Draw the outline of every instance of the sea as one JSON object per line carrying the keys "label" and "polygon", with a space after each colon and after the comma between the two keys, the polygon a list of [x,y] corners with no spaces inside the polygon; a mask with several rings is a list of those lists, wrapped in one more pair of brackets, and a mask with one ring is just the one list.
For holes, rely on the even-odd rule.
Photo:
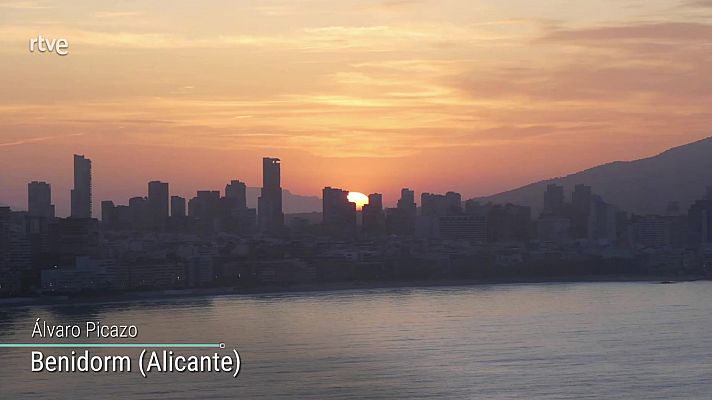
{"label": "sea", "polygon": [[[0,399],[494,399],[712,399],[712,281],[665,284],[658,282],[545,283],[369,289],[273,294],[256,294],[31,306],[0,306],[0,343],[225,343],[226,350],[176,349],[178,354],[209,354],[236,349],[241,359],[240,372],[236,378],[227,373],[153,373],[144,378],[139,372],[32,372],[31,353],[35,350],[57,355],[68,354],[71,349],[0,348]],[[36,320],[54,324],[83,326],[89,321],[109,325],[135,325],[138,337],[115,339],[31,338]],[[90,349],[94,355],[128,354],[135,358],[140,349]]]}

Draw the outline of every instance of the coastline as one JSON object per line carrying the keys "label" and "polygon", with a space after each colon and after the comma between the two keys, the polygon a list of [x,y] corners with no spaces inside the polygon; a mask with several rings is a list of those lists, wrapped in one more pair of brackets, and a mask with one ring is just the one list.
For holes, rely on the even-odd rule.
{"label": "coastline", "polygon": [[337,282],[322,284],[304,284],[284,286],[264,286],[246,289],[230,287],[218,288],[173,289],[116,293],[104,295],[87,295],[69,296],[63,295],[4,298],[0,299],[0,305],[4,308],[36,306],[92,304],[164,300],[188,298],[206,298],[229,295],[278,295],[302,293],[337,292],[335,291],[419,288],[452,287],[529,284],[636,282],[663,283],[674,283],[711,280],[709,276],[699,275],[586,275],[582,276],[562,276],[519,278],[500,278],[457,280],[415,281],[346,282]]}

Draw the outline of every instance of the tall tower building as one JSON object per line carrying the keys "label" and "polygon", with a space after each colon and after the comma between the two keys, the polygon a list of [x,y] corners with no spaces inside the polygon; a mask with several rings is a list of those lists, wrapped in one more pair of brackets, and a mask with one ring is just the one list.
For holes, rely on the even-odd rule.
{"label": "tall tower building", "polygon": [[282,211],[282,196],[280,162],[279,158],[263,158],[263,185],[261,191],[261,195],[258,200],[258,222],[260,230],[268,232],[278,232],[283,228],[284,222],[284,215]]}
{"label": "tall tower building", "polygon": [[81,155],[74,154],[74,187],[71,191],[71,217],[78,218],[91,218],[92,214],[92,194],[91,171],[91,160]]}
{"label": "tall tower building", "polygon": [[28,184],[28,214],[31,216],[50,218],[54,218],[55,214],[55,207],[51,203],[51,188],[48,183],[44,182],[33,181]]}
{"label": "tall tower building", "polygon": [[164,182],[156,181],[152,181],[148,183],[148,204],[152,221],[155,226],[161,226],[169,216],[169,184]]}

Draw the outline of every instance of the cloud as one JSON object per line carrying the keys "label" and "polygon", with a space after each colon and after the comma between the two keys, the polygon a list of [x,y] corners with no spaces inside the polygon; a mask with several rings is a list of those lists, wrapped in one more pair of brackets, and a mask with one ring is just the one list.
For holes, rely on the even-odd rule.
{"label": "cloud", "polygon": [[138,11],[100,11],[93,14],[97,18],[105,19],[116,18],[134,17],[139,16],[144,14]]}
{"label": "cloud", "polygon": [[38,10],[56,8],[45,1],[12,1],[0,3],[0,8],[12,9],[19,10]]}
{"label": "cloud", "polygon": [[561,30],[556,30],[543,37],[542,42],[575,43],[584,44],[589,43],[606,42],[611,45],[615,45],[617,40],[651,41],[669,43],[669,42],[700,41],[708,43],[712,34],[712,25],[708,24],[691,22],[665,22],[661,23],[652,23],[634,24],[623,26],[612,26],[583,29]]}
{"label": "cloud", "polygon": [[712,8],[712,0],[692,0],[694,1],[689,1],[683,4],[683,6],[694,8]]}
{"label": "cloud", "polygon": [[[505,44],[514,37],[497,33],[489,32],[488,29],[435,24],[431,25],[387,25],[303,27],[287,33],[259,34],[221,34],[209,36],[189,36],[172,32],[145,32],[113,31],[67,28],[60,25],[40,27],[45,35],[57,35],[68,39],[73,46],[80,45],[105,48],[150,49],[198,49],[259,48],[273,51],[282,50],[292,50],[308,52],[335,52],[344,53],[350,50],[373,52],[394,52],[413,51],[417,53],[445,48],[455,49],[473,47],[491,48]],[[29,30],[40,28],[28,25],[7,25],[0,28],[0,41],[5,42],[25,41]],[[127,14],[122,13],[105,13],[107,19]]]}
{"label": "cloud", "polygon": [[74,134],[62,135],[48,136],[38,137],[23,139],[7,142],[0,142],[0,147],[7,147],[40,142],[55,139],[72,137],[81,136],[85,133],[76,133]]}

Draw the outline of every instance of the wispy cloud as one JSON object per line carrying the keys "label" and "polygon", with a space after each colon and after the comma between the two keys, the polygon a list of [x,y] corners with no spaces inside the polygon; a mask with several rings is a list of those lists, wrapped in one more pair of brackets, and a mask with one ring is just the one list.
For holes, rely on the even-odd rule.
{"label": "wispy cloud", "polygon": [[56,7],[49,2],[45,1],[8,1],[6,2],[0,2],[0,8],[12,9],[19,10],[41,10],[48,9]]}
{"label": "wispy cloud", "polygon": [[137,11],[100,11],[93,14],[97,18],[105,19],[118,18],[134,17],[138,16],[143,15],[143,12]]}
{"label": "wispy cloud", "polygon": [[0,142],[0,147],[7,147],[28,144],[34,143],[56,139],[73,137],[80,136],[84,135],[84,133],[73,133],[75,134],[61,135],[47,136],[28,138],[24,139],[20,139],[8,142]]}
{"label": "wispy cloud", "polygon": [[543,41],[558,42],[574,42],[579,43],[624,40],[642,40],[670,42],[677,42],[691,40],[708,42],[712,36],[712,25],[703,23],[683,22],[662,22],[658,23],[645,23],[620,26],[609,26],[583,29],[561,30],[555,30],[544,37]]}
{"label": "wispy cloud", "polygon": [[712,0],[691,0],[693,1],[688,1],[683,4],[683,6],[695,8],[712,8]]}

